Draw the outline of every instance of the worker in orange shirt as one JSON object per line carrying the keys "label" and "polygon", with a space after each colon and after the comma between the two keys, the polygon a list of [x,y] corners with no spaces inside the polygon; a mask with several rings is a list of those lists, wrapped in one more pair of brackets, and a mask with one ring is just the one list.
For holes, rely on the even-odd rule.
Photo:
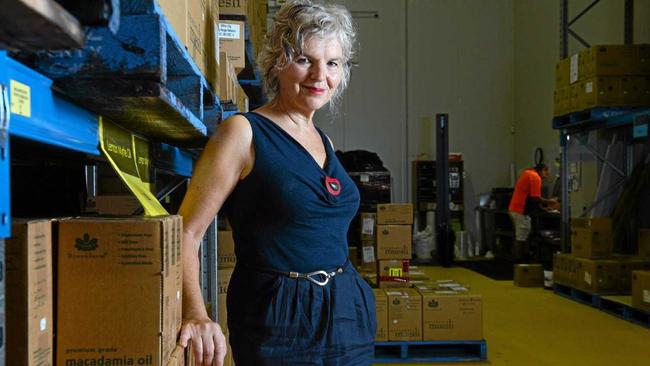
{"label": "worker in orange shirt", "polygon": [[538,208],[543,209],[550,207],[557,207],[558,201],[555,199],[546,199],[541,196],[542,181],[549,176],[549,170],[547,165],[543,163],[538,163],[535,167],[526,169],[519,178],[516,184],[509,207],[509,214],[512,220],[515,231],[515,244],[513,254],[516,261],[525,260],[527,245],[526,245],[531,229],[531,219],[529,215],[531,211]]}

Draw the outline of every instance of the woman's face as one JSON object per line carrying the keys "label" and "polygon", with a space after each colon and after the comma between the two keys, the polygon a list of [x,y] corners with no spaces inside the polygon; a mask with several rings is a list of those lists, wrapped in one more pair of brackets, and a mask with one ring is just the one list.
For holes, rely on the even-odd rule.
{"label": "woman's face", "polygon": [[340,83],[343,73],[343,60],[342,49],[338,41],[334,38],[321,39],[317,37],[311,37],[305,42],[304,53],[295,57],[292,63],[278,72],[279,86],[279,97],[287,104],[299,109],[313,111],[319,109],[327,103],[332,97]]}

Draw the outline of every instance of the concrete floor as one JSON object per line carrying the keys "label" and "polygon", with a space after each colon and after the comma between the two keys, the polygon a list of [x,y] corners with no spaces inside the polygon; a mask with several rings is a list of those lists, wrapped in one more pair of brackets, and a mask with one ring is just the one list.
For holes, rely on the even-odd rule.
{"label": "concrete floor", "polygon": [[[496,281],[463,268],[419,267],[433,279],[453,279],[471,287],[472,293],[483,295],[484,332],[488,347],[488,361],[474,364],[499,365],[547,365],[596,366],[601,365],[650,366],[650,330],[615,317],[598,310],[555,295],[552,291],[539,288],[522,288],[513,286],[512,281]],[[458,363],[438,363],[435,365],[458,365]]]}

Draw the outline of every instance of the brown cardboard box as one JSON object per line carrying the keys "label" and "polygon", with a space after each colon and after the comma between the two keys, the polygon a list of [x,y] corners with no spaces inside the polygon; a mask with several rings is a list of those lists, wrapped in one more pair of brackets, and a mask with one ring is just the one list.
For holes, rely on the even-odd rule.
{"label": "brown cardboard box", "polygon": [[372,289],[375,296],[377,327],[376,332],[375,341],[379,342],[384,341],[388,341],[388,301],[386,293],[381,289]]}
{"label": "brown cardboard box", "polygon": [[361,229],[360,236],[361,241],[369,241],[374,242],[376,239],[376,220],[377,216],[376,213],[360,212]]}
{"label": "brown cardboard box", "polygon": [[409,260],[379,260],[377,263],[377,278],[378,286],[381,288],[408,287],[409,285]]}
{"label": "brown cardboard box", "polygon": [[573,112],[578,111],[582,108],[579,95],[580,93],[580,85],[576,83],[576,84],[571,85],[568,89],[568,100],[566,105],[568,110],[568,112]]}
{"label": "brown cardboard box", "polygon": [[645,81],[644,77],[638,76],[625,76],[621,78],[622,87],[621,88],[622,95],[621,96],[622,105],[631,107],[638,106],[642,106],[642,101],[644,89],[644,85]]}
{"label": "brown cardboard box", "polygon": [[376,256],[378,260],[385,259],[410,259],[412,255],[412,244],[411,225],[377,225],[377,245]]}
{"label": "brown cardboard box", "polygon": [[217,274],[218,292],[218,296],[217,300],[218,304],[218,322],[224,331],[228,329],[227,322],[227,294],[229,283],[234,269],[219,269]]}
{"label": "brown cardboard box", "polygon": [[185,364],[185,350],[182,346],[178,345],[176,345],[170,356],[168,361],[167,366],[184,366]]}
{"label": "brown cardboard box", "polygon": [[572,254],[578,257],[591,258],[595,258],[610,257],[613,248],[612,227],[612,223],[611,218],[603,217],[598,218],[572,218],[571,221],[572,236],[571,240],[572,246]]}
{"label": "brown cardboard box", "polygon": [[462,294],[455,294],[450,291],[418,290],[422,296],[422,304],[423,340],[427,341],[448,340],[483,340],[483,328],[482,301],[481,296]]}
{"label": "brown cardboard box", "polygon": [[217,250],[218,254],[217,261],[217,268],[234,268],[236,263],[235,246],[232,231],[218,231],[217,238]]}
{"label": "brown cardboard box", "polygon": [[581,258],[576,258],[577,277],[576,288],[595,294],[614,294],[618,291],[620,280],[620,262],[615,260],[608,259],[596,260]]}
{"label": "brown cardboard box", "polygon": [[570,63],[570,58],[566,58],[557,62],[555,66],[555,83],[556,89],[569,87],[570,82],[569,84]]}
{"label": "brown cardboard box", "polygon": [[6,357],[7,365],[23,365],[28,366],[53,365],[53,301],[52,226],[50,220],[35,220],[31,221],[15,219],[12,225],[12,237],[5,239],[6,313]]}
{"label": "brown cardboard box", "polygon": [[174,348],[181,323],[182,283],[181,242],[182,219],[179,215],[148,218],[135,217],[118,219],[100,218],[80,218],[60,221],[58,238],[57,365],[109,363],[163,365],[167,363]]}
{"label": "brown cardboard box", "polygon": [[638,233],[638,239],[637,243],[638,251],[638,255],[644,257],[650,257],[650,229],[640,229]]}
{"label": "brown cardboard box", "polygon": [[232,65],[237,69],[243,69],[245,66],[245,23],[240,21],[219,20],[219,37],[220,51],[225,52]]}
{"label": "brown cardboard box", "polygon": [[221,14],[238,15],[247,15],[248,11],[248,0],[219,0],[219,8]]}
{"label": "brown cardboard box", "polygon": [[572,228],[572,235],[571,240],[572,250],[572,254],[577,257],[584,258],[606,258],[611,256],[613,249],[613,237],[612,232],[600,231],[587,228]]}
{"label": "brown cardboard box", "polygon": [[624,97],[623,78],[614,76],[600,76],[587,79],[579,83],[578,97],[580,109],[584,109],[596,107],[610,107],[625,106]]}
{"label": "brown cardboard box", "polygon": [[233,101],[232,78],[230,70],[232,69],[232,65],[227,56],[225,52],[222,50],[220,51],[219,78],[220,82],[219,87],[219,96],[222,101]]}
{"label": "brown cardboard box", "polygon": [[634,271],[632,277],[632,306],[637,309],[643,310],[650,313],[650,271]]}
{"label": "brown cardboard box", "polygon": [[620,264],[620,271],[618,291],[619,294],[629,294],[631,290],[632,276],[633,271],[650,270],[650,258],[636,257],[625,257],[623,258],[617,259]]}
{"label": "brown cardboard box", "polygon": [[163,13],[172,27],[182,44],[187,45],[187,36],[186,32],[187,24],[187,0],[157,0]]}
{"label": "brown cardboard box", "polygon": [[514,267],[514,285],[521,287],[542,287],[544,280],[544,275],[542,265],[538,264],[515,264]]}
{"label": "brown cardboard box", "polygon": [[413,204],[377,204],[377,215],[376,217],[378,225],[413,225]]}
{"label": "brown cardboard box", "polygon": [[422,297],[416,290],[412,289],[386,290],[388,305],[388,337],[389,341],[418,341],[422,340]]}
{"label": "brown cardboard box", "polygon": [[633,45],[597,45],[584,50],[580,52],[580,79],[584,80],[590,77],[597,76],[611,76],[636,75],[640,73],[640,64],[638,60],[639,56],[639,50],[637,46]]}
{"label": "brown cardboard box", "polygon": [[563,264],[564,258],[562,253],[555,253],[553,256],[553,279],[554,283],[562,284],[564,285],[566,284],[564,271],[563,270]]}
{"label": "brown cardboard box", "polygon": [[95,205],[97,213],[101,215],[119,215],[124,216],[133,215],[138,209],[142,208],[142,206],[134,195],[101,195],[95,197]]}
{"label": "brown cardboard box", "polygon": [[376,244],[374,241],[363,241],[361,244],[361,254],[360,252],[361,262],[364,264],[372,263],[376,263],[376,254],[375,250]]}
{"label": "brown cardboard box", "polygon": [[206,54],[209,50],[205,49],[208,25],[206,21],[210,13],[210,9],[206,7],[210,4],[205,0],[185,0],[187,3],[187,25],[186,30],[187,48],[188,52],[199,68],[204,75],[207,73],[207,61]]}

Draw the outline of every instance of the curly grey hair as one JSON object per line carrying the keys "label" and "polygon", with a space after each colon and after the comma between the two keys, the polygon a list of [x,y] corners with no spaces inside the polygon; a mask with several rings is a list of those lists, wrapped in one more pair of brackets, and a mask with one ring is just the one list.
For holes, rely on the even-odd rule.
{"label": "curly grey hair", "polygon": [[355,52],[356,33],[351,15],[347,9],[339,5],[327,5],[311,0],[294,0],[284,5],[275,16],[273,24],[265,38],[265,42],[258,58],[258,65],[263,74],[264,90],[271,100],[279,93],[279,82],[277,72],[290,64],[295,57],[302,55],[305,43],[310,37],[318,37],[322,39],[333,37],[338,40],[343,52],[343,58],[342,63],[343,73],[341,81],[330,102],[331,107],[336,104],[349,83],[351,62]]}

